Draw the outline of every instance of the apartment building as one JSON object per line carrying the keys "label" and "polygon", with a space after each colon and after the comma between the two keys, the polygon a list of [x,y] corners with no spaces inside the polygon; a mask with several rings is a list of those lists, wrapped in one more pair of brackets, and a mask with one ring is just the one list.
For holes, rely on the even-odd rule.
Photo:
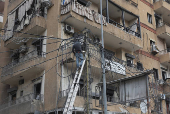
{"label": "apartment building", "polygon": [[[76,76],[76,62],[74,54],[72,52],[72,46],[76,38],[83,44],[85,63],[82,68],[81,76],[78,82],[78,90],[73,104],[72,113],[77,114],[85,113],[100,114],[103,112],[103,101],[102,95],[103,91],[102,72],[102,65],[101,50],[103,49],[101,45],[101,23],[100,0],[6,0],[5,3],[2,28],[4,28],[3,33],[3,41],[1,42],[0,53],[1,76],[0,81],[0,114],[61,114],[67,107],[68,100],[71,93],[71,88]],[[107,114],[123,114],[127,113],[138,114],[144,113],[149,114],[170,114],[170,71],[169,40],[170,24],[169,20],[170,10],[170,2],[167,0],[102,0],[102,21],[103,25],[104,49],[105,62],[104,66],[106,79]]]}
{"label": "apartment building", "polygon": [[[4,5],[4,0],[1,0],[0,3],[0,28],[2,28],[3,21],[3,17]],[[0,30],[0,34],[1,36],[1,32]]]}

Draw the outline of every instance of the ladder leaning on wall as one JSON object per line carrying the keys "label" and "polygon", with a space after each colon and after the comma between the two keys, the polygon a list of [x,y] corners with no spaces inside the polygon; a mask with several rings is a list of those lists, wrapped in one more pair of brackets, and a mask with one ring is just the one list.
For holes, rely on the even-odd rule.
{"label": "ladder leaning on wall", "polygon": [[65,105],[64,109],[63,114],[72,114],[73,104],[74,106],[75,98],[76,98],[79,87],[79,83],[83,69],[85,64],[86,58],[83,60],[83,63],[80,69],[78,68],[75,74],[75,76],[70,90],[68,94],[68,95]]}

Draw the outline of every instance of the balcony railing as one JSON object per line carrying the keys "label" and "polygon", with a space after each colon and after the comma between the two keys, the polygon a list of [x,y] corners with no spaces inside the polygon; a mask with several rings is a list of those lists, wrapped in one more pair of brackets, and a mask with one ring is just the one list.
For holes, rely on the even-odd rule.
{"label": "balcony railing", "polygon": [[156,26],[158,28],[163,26],[166,25],[169,27],[170,27],[170,24],[165,22],[159,22],[161,23],[157,23]]}
{"label": "balcony railing", "polygon": [[15,105],[24,103],[30,101],[35,100],[33,99],[37,100],[42,101],[44,96],[42,95],[44,94],[37,95],[33,93],[29,94],[26,94],[28,95],[22,96],[20,97],[15,100],[8,101],[10,100],[8,98],[6,101],[0,102],[0,110],[4,109],[5,108],[10,107]]}
{"label": "balcony railing", "polygon": [[[77,3],[68,2],[70,3],[64,4],[66,5],[61,5],[61,15],[67,14],[68,12],[72,11],[78,13],[78,14],[84,16],[88,18],[89,20],[93,21],[93,18],[95,18],[95,21],[100,24],[101,23],[100,21],[100,17],[99,19],[100,15],[100,12],[99,14],[90,9],[90,8],[83,6],[80,4],[76,2]],[[135,36],[140,37],[141,37],[140,34],[140,25],[138,23],[134,23],[134,24],[128,27],[125,27],[119,23],[111,19],[109,19],[109,23],[114,25],[119,28],[121,28],[121,29],[126,31],[126,32],[130,33]],[[85,15],[86,13],[86,11],[82,10],[83,11],[79,11],[79,8],[77,8],[77,9],[73,7],[78,6],[80,5],[82,8],[80,9],[87,9],[87,15]],[[103,16],[103,24],[106,25],[107,25],[106,19],[107,18]],[[132,28],[133,26],[135,26],[138,28],[134,30],[132,30]],[[96,13],[97,17],[95,17],[91,14],[95,13],[94,14]],[[128,0],[126,1],[130,1],[132,0]],[[79,14],[80,13],[78,12],[83,12],[81,13]],[[89,12],[91,13],[88,14],[88,13]]]}
{"label": "balcony railing", "polygon": [[[109,23],[114,25],[119,28],[126,31],[126,32],[130,33],[135,36],[140,37],[140,33],[138,33],[139,27],[140,27],[139,24],[136,23],[128,27],[125,27],[119,23],[111,19],[109,19]],[[137,26],[137,31],[131,30],[131,26],[132,28],[133,26]]]}
{"label": "balcony railing", "polygon": [[14,60],[14,61],[8,64],[2,68],[2,72],[1,77],[8,75],[8,74],[13,72],[13,68],[25,63],[30,61],[31,60],[36,59],[38,57],[42,57],[43,53],[42,55],[42,51],[32,50],[34,51],[29,52],[22,57]]}
{"label": "balcony railing", "polygon": [[167,49],[159,51],[159,55],[161,55],[166,54],[170,52],[170,48],[167,48]]}
{"label": "balcony railing", "polygon": [[[60,99],[64,97],[68,97],[68,96],[70,89],[71,88],[67,89],[66,89],[59,92],[59,97],[58,98]],[[84,88],[80,89],[79,87],[77,94],[77,96],[81,96],[84,97]]]}
{"label": "balcony railing", "polygon": [[[4,41],[6,41],[12,37],[18,33],[15,33],[14,35],[14,31],[17,32],[18,32],[24,29],[29,25],[32,19],[33,18],[37,16],[40,16],[45,17],[46,15],[46,13],[45,13],[43,5],[40,4],[42,3],[37,2],[37,5],[36,3],[32,1],[31,3],[27,4],[26,0],[25,2],[24,2],[16,9],[8,14],[7,22],[4,28],[5,28],[5,34]],[[25,10],[24,11],[23,6],[27,6]]]}

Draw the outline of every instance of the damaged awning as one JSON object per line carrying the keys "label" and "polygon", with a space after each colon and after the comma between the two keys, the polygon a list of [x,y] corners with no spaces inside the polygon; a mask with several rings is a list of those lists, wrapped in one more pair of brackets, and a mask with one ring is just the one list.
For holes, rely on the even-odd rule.
{"label": "damaged awning", "polygon": [[[117,80],[109,81],[111,82],[106,82],[107,85],[118,83],[122,81],[124,81],[134,79],[139,77],[146,76],[153,73],[153,70],[149,70],[145,71],[139,74],[129,77],[121,78]],[[103,82],[101,82],[97,84],[99,85],[99,86],[103,84]]]}

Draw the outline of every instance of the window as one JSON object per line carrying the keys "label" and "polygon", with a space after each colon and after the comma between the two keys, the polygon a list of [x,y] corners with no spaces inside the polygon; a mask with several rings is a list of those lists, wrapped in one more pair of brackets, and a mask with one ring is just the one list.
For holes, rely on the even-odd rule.
{"label": "window", "polygon": [[152,24],[152,15],[148,13],[147,14],[148,22]]}
{"label": "window", "polygon": [[112,86],[108,86],[106,90],[107,100],[109,102],[114,102],[114,90]]}
{"label": "window", "polygon": [[24,79],[20,79],[22,80],[19,80],[19,85],[25,84],[24,83]]}
{"label": "window", "polygon": [[151,40],[150,41],[150,46],[155,45],[155,41]]}
{"label": "window", "polygon": [[162,71],[162,78],[165,82],[166,80],[166,75],[167,75],[165,71]]}
{"label": "window", "polygon": [[19,62],[19,58],[20,54],[18,50],[15,52],[13,52],[12,57],[11,55],[13,62],[18,63]]}
{"label": "window", "polygon": [[151,40],[150,41],[151,51],[153,55],[157,55],[155,54],[159,53],[159,49],[157,47],[155,43],[155,41]]}
{"label": "window", "polygon": [[38,100],[40,99],[41,89],[41,83],[37,83],[39,84],[35,84],[34,87],[34,91],[35,99]]}
{"label": "window", "polygon": [[143,64],[139,62],[137,62],[137,69],[143,71]]}
{"label": "window", "polygon": [[41,39],[37,39],[39,40],[34,40],[32,43],[32,45],[36,46],[37,50],[37,54],[40,56],[42,56],[42,50],[43,40]]}
{"label": "window", "polygon": [[20,96],[23,96],[23,91],[24,90],[20,91]]}
{"label": "window", "polygon": [[125,53],[126,58],[127,66],[133,67],[133,59],[135,59],[135,56],[128,53]]}
{"label": "window", "polygon": [[133,59],[128,57],[126,57],[127,61],[127,66],[128,66],[132,67],[133,65]]}
{"label": "window", "polygon": [[79,84],[79,89],[77,94],[78,96],[82,96],[84,91],[83,86],[84,88],[84,80],[82,79],[80,79]]}
{"label": "window", "polygon": [[162,20],[161,16],[160,16],[157,14],[155,14],[156,27],[158,27],[162,26],[163,22],[162,24]]}
{"label": "window", "polygon": [[154,74],[154,78],[156,82],[159,78],[158,77],[158,69],[153,68]]}
{"label": "window", "polygon": [[77,2],[84,6],[88,6],[87,5],[88,2],[85,0],[77,0]]}
{"label": "window", "polygon": [[14,92],[10,92],[11,99],[12,101],[16,100],[16,91],[12,91]]}

